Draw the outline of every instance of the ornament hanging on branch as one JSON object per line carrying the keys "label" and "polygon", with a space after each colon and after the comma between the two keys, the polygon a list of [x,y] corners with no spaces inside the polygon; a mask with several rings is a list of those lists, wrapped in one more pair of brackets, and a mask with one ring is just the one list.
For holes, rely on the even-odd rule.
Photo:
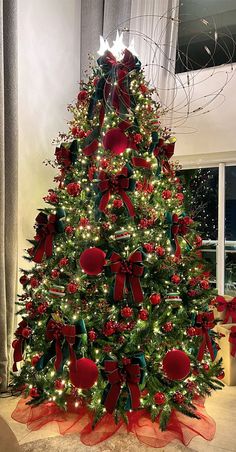
{"label": "ornament hanging on branch", "polygon": [[102,249],[95,247],[92,248],[89,248],[83,251],[80,257],[79,262],[81,267],[87,275],[96,276],[101,273],[105,264],[105,259],[106,255]]}

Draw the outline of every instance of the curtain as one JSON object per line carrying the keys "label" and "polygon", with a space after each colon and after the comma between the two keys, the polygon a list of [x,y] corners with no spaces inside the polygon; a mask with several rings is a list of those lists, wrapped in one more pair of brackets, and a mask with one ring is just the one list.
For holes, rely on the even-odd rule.
{"label": "curtain", "polygon": [[[81,47],[80,51],[81,59],[81,79],[86,78],[86,70],[88,67],[88,55],[89,53],[95,57],[98,57],[97,52],[99,48],[99,36],[107,37],[111,45],[115,38],[117,29],[121,29],[124,27],[129,27],[129,22],[131,11],[131,0],[81,0]],[[128,40],[125,36],[126,39],[125,43],[128,44]]]}
{"label": "curtain", "polygon": [[11,345],[14,322],[14,309],[16,296],[17,254],[17,189],[18,179],[17,156],[17,63],[17,0],[0,0],[0,87],[0,106],[1,110],[0,119],[0,199],[1,206],[0,227],[0,273],[1,277],[0,288],[0,378],[1,382],[0,389],[2,391],[6,390],[9,382],[9,369],[11,361]]}

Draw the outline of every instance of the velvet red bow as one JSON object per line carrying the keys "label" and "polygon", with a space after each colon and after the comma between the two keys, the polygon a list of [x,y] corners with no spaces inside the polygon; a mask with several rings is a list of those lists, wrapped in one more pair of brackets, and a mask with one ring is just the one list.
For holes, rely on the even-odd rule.
{"label": "velvet red bow", "polygon": [[133,173],[132,169],[129,165],[125,165],[118,173],[114,175],[110,175],[102,170],[99,174],[99,178],[98,189],[100,192],[100,196],[101,196],[98,208],[102,212],[104,212],[106,208],[110,198],[111,194],[115,194],[119,195],[122,199],[131,217],[135,216],[135,212],[134,207],[126,191],[132,191],[135,185],[135,181],[131,177]]}
{"label": "velvet red bow", "polygon": [[225,318],[223,323],[229,323],[229,319],[231,318],[232,319],[232,323],[236,323],[236,297],[235,297],[231,300],[227,302],[223,296],[217,296],[216,299],[217,306],[217,310],[218,312],[222,312],[225,311]]}
{"label": "velvet red bow", "polygon": [[168,161],[173,155],[174,154],[175,142],[171,143],[165,143],[164,139],[159,139],[158,144],[155,148],[154,151],[154,155],[157,159],[160,166],[162,165],[164,172],[169,173],[171,172],[170,167],[169,161]]}
{"label": "velvet red bow", "polygon": [[228,339],[229,341],[232,345],[231,352],[231,356],[236,357],[236,326],[232,326],[231,329],[230,336],[229,334],[229,339]]}
{"label": "velvet red bow", "polygon": [[112,273],[115,273],[115,278],[114,291],[113,295],[114,301],[118,301],[122,300],[124,296],[124,292],[125,288],[130,289],[132,294],[133,300],[138,303],[140,303],[143,301],[144,297],[140,282],[140,278],[143,274],[144,269],[142,264],[143,258],[141,251],[137,250],[130,254],[129,258],[125,261],[117,252],[113,252],[110,259],[110,268]]}
{"label": "velvet red bow", "polygon": [[25,339],[22,335],[22,333],[23,329],[27,327],[27,322],[24,320],[22,320],[19,324],[17,329],[15,332],[15,334],[17,338],[13,341],[12,345],[14,349],[13,356],[13,372],[15,372],[19,369],[17,369],[17,364],[15,363],[22,361],[23,359],[23,355]]}
{"label": "velvet red bow", "polygon": [[53,250],[53,242],[54,236],[56,232],[56,228],[57,216],[55,215],[49,215],[49,216],[44,213],[40,212],[36,218],[37,228],[37,234],[36,239],[38,243],[33,259],[33,261],[37,263],[41,263],[44,255],[45,254],[47,258],[52,256]]}
{"label": "velvet red bow", "polygon": [[202,361],[206,348],[209,351],[212,361],[214,361],[214,351],[211,338],[210,339],[209,333],[209,329],[212,329],[214,326],[214,312],[210,311],[208,312],[201,313],[196,316],[196,330],[198,335],[203,337],[202,338],[202,342],[201,342],[197,357],[198,361]]}
{"label": "velvet red bow", "polygon": [[141,375],[141,370],[139,364],[135,364],[129,363],[125,365],[121,370],[118,366],[118,361],[106,360],[104,363],[105,371],[108,381],[110,385],[107,393],[105,397],[104,405],[108,413],[112,413],[116,406],[121,393],[123,384],[127,386],[131,402],[131,409],[138,409],[140,405],[140,390],[138,385],[140,381]]}
{"label": "velvet red bow", "polygon": [[56,322],[52,319],[50,319],[47,325],[46,332],[46,339],[49,341],[55,340],[56,358],[54,364],[56,371],[58,371],[61,365],[63,356],[61,346],[61,341],[64,337],[67,341],[69,346],[70,352],[70,366],[73,370],[73,364],[75,364],[75,353],[72,346],[75,343],[76,329],[75,325],[65,325],[61,323]]}
{"label": "velvet red bow", "polygon": [[[181,248],[179,244],[178,237],[178,236],[182,236],[183,237],[188,233],[189,227],[190,221],[191,223],[191,218],[187,216],[182,217],[182,218],[177,215],[178,214],[173,214],[172,216],[171,231],[171,240],[173,240],[175,244],[175,255],[176,257],[180,257],[181,253]],[[184,240],[188,243],[186,239]]]}

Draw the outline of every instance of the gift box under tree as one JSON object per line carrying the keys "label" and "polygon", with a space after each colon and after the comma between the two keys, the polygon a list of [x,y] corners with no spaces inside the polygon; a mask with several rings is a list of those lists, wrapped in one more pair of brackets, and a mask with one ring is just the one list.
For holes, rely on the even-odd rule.
{"label": "gift box under tree", "polygon": [[213,307],[214,317],[216,320],[220,320],[222,323],[226,324],[231,322],[232,323],[236,323],[236,297],[232,298],[234,297],[227,295],[222,296],[218,295],[212,302]]}
{"label": "gift box under tree", "polygon": [[217,358],[223,358],[223,363],[224,371],[225,375],[223,379],[223,382],[230,386],[236,386],[236,324],[223,324],[217,326],[218,333],[222,335],[220,342],[220,348],[217,355]]}

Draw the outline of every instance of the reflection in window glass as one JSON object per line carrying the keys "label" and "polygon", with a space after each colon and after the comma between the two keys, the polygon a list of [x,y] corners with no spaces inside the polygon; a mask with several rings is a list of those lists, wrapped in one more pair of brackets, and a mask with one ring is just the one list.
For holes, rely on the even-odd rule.
{"label": "reflection in window glass", "polygon": [[225,226],[225,236],[226,240],[236,241],[236,166],[227,166],[225,169],[225,219],[226,217]]}
{"label": "reflection in window glass", "polygon": [[200,1],[184,0],[180,2],[179,11],[179,16],[178,43],[176,57],[176,73],[184,72],[192,70],[197,70],[207,67],[212,67],[236,61],[235,41],[236,41],[236,0],[208,0]]}
{"label": "reflection in window glass", "polygon": [[217,240],[218,232],[218,168],[203,168],[199,169],[183,170],[179,172],[185,188],[185,209],[198,224],[198,231],[204,240]]}

